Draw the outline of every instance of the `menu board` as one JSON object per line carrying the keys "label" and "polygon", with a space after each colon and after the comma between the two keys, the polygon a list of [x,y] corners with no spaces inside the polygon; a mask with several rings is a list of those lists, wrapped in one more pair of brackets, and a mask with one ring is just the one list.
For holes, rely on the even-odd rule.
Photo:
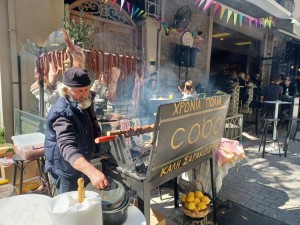
{"label": "menu board", "polygon": [[150,160],[147,177],[147,181],[149,182],[155,179],[166,175],[176,177],[186,170],[187,165],[194,164],[196,165],[198,160],[210,153],[214,152],[219,145],[220,140],[223,135],[226,115],[227,113],[230,97],[229,95],[224,95],[220,96],[216,96],[203,99],[198,99],[187,101],[176,102],[159,106],[157,116],[156,123],[157,129],[155,133],[153,148],[150,156]]}

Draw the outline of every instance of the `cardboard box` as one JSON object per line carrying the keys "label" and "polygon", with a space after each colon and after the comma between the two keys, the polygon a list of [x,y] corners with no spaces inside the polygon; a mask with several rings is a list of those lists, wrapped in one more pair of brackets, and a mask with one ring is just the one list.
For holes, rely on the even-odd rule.
{"label": "cardboard box", "polygon": [[12,157],[14,153],[14,148],[13,144],[5,143],[7,144],[1,144],[0,147],[0,158],[7,157]]}
{"label": "cardboard box", "polygon": [[[37,177],[33,177],[28,179],[23,180],[22,189],[22,194],[31,193],[39,187],[41,183],[40,178],[39,176],[35,176]],[[19,185],[16,185],[15,188],[15,194],[19,195]]]}
{"label": "cardboard box", "polygon": [[166,225],[166,221],[165,217],[156,210],[152,208],[150,210],[150,225]]}
{"label": "cardboard box", "polygon": [[[25,167],[23,175],[23,180],[37,176],[39,176],[39,172],[38,165],[36,160],[34,160],[27,164]],[[0,163],[1,178],[4,179],[8,179],[10,184],[14,183],[13,182],[14,174],[14,165],[5,166],[1,164]],[[18,184],[20,180],[20,171],[18,168],[17,173],[16,184]]]}

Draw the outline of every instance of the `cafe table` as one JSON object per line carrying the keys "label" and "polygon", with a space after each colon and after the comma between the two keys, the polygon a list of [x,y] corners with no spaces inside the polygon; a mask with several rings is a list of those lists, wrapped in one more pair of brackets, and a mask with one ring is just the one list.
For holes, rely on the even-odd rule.
{"label": "cafe table", "polygon": [[[264,101],[264,103],[273,104],[275,104],[275,106],[274,119],[276,120],[278,119],[279,109],[279,105],[282,104],[291,104],[291,102],[281,101],[282,100],[278,100],[274,101]],[[278,124],[274,122],[273,133],[273,140],[274,140],[278,139],[276,137],[276,128],[277,130],[276,125]]]}

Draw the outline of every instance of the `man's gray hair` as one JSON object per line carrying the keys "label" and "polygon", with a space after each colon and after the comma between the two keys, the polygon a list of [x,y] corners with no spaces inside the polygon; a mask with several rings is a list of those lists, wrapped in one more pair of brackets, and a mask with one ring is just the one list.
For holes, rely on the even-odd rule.
{"label": "man's gray hair", "polygon": [[64,98],[69,97],[68,92],[69,92],[71,88],[62,83],[63,84],[59,85],[58,90],[59,96],[64,97]]}

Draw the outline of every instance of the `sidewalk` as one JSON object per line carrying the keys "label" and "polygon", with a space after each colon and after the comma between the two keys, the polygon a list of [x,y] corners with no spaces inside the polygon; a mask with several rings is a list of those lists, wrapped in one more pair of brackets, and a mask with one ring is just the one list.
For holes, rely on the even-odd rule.
{"label": "sidewalk", "polygon": [[[237,171],[235,168],[229,169],[229,174],[224,177],[222,187],[217,196],[224,203],[229,203],[230,207],[218,207],[218,225],[244,225],[248,224],[263,225],[269,224],[276,225],[284,224],[295,225],[300,225],[300,149],[300,143],[290,141],[287,157],[277,155],[265,154],[265,158],[261,158],[261,153],[258,152],[259,140],[254,134],[254,126],[245,128],[245,139],[242,143],[245,149],[246,158]],[[162,214],[166,216],[168,225],[182,224],[183,216],[181,209],[174,209],[172,190],[166,190],[162,201],[158,196],[157,190],[153,190],[151,202],[151,206],[159,210]],[[285,130],[279,130],[282,138],[285,134]],[[281,143],[284,139],[280,139]]]}
{"label": "sidewalk", "polygon": [[[261,158],[261,153],[258,152],[259,140],[247,140],[245,143],[241,142],[246,146],[250,146],[245,148],[246,158],[244,164],[240,167],[238,172],[231,170],[229,174],[224,178],[222,187],[218,195],[219,198],[224,201],[228,199],[232,201],[248,208],[254,211],[290,225],[300,225],[300,150],[299,152],[300,143],[290,141],[287,157],[277,155],[265,154],[265,158]],[[284,136],[286,132],[283,128],[279,132],[280,137]],[[279,141],[283,142],[283,137]]]}

